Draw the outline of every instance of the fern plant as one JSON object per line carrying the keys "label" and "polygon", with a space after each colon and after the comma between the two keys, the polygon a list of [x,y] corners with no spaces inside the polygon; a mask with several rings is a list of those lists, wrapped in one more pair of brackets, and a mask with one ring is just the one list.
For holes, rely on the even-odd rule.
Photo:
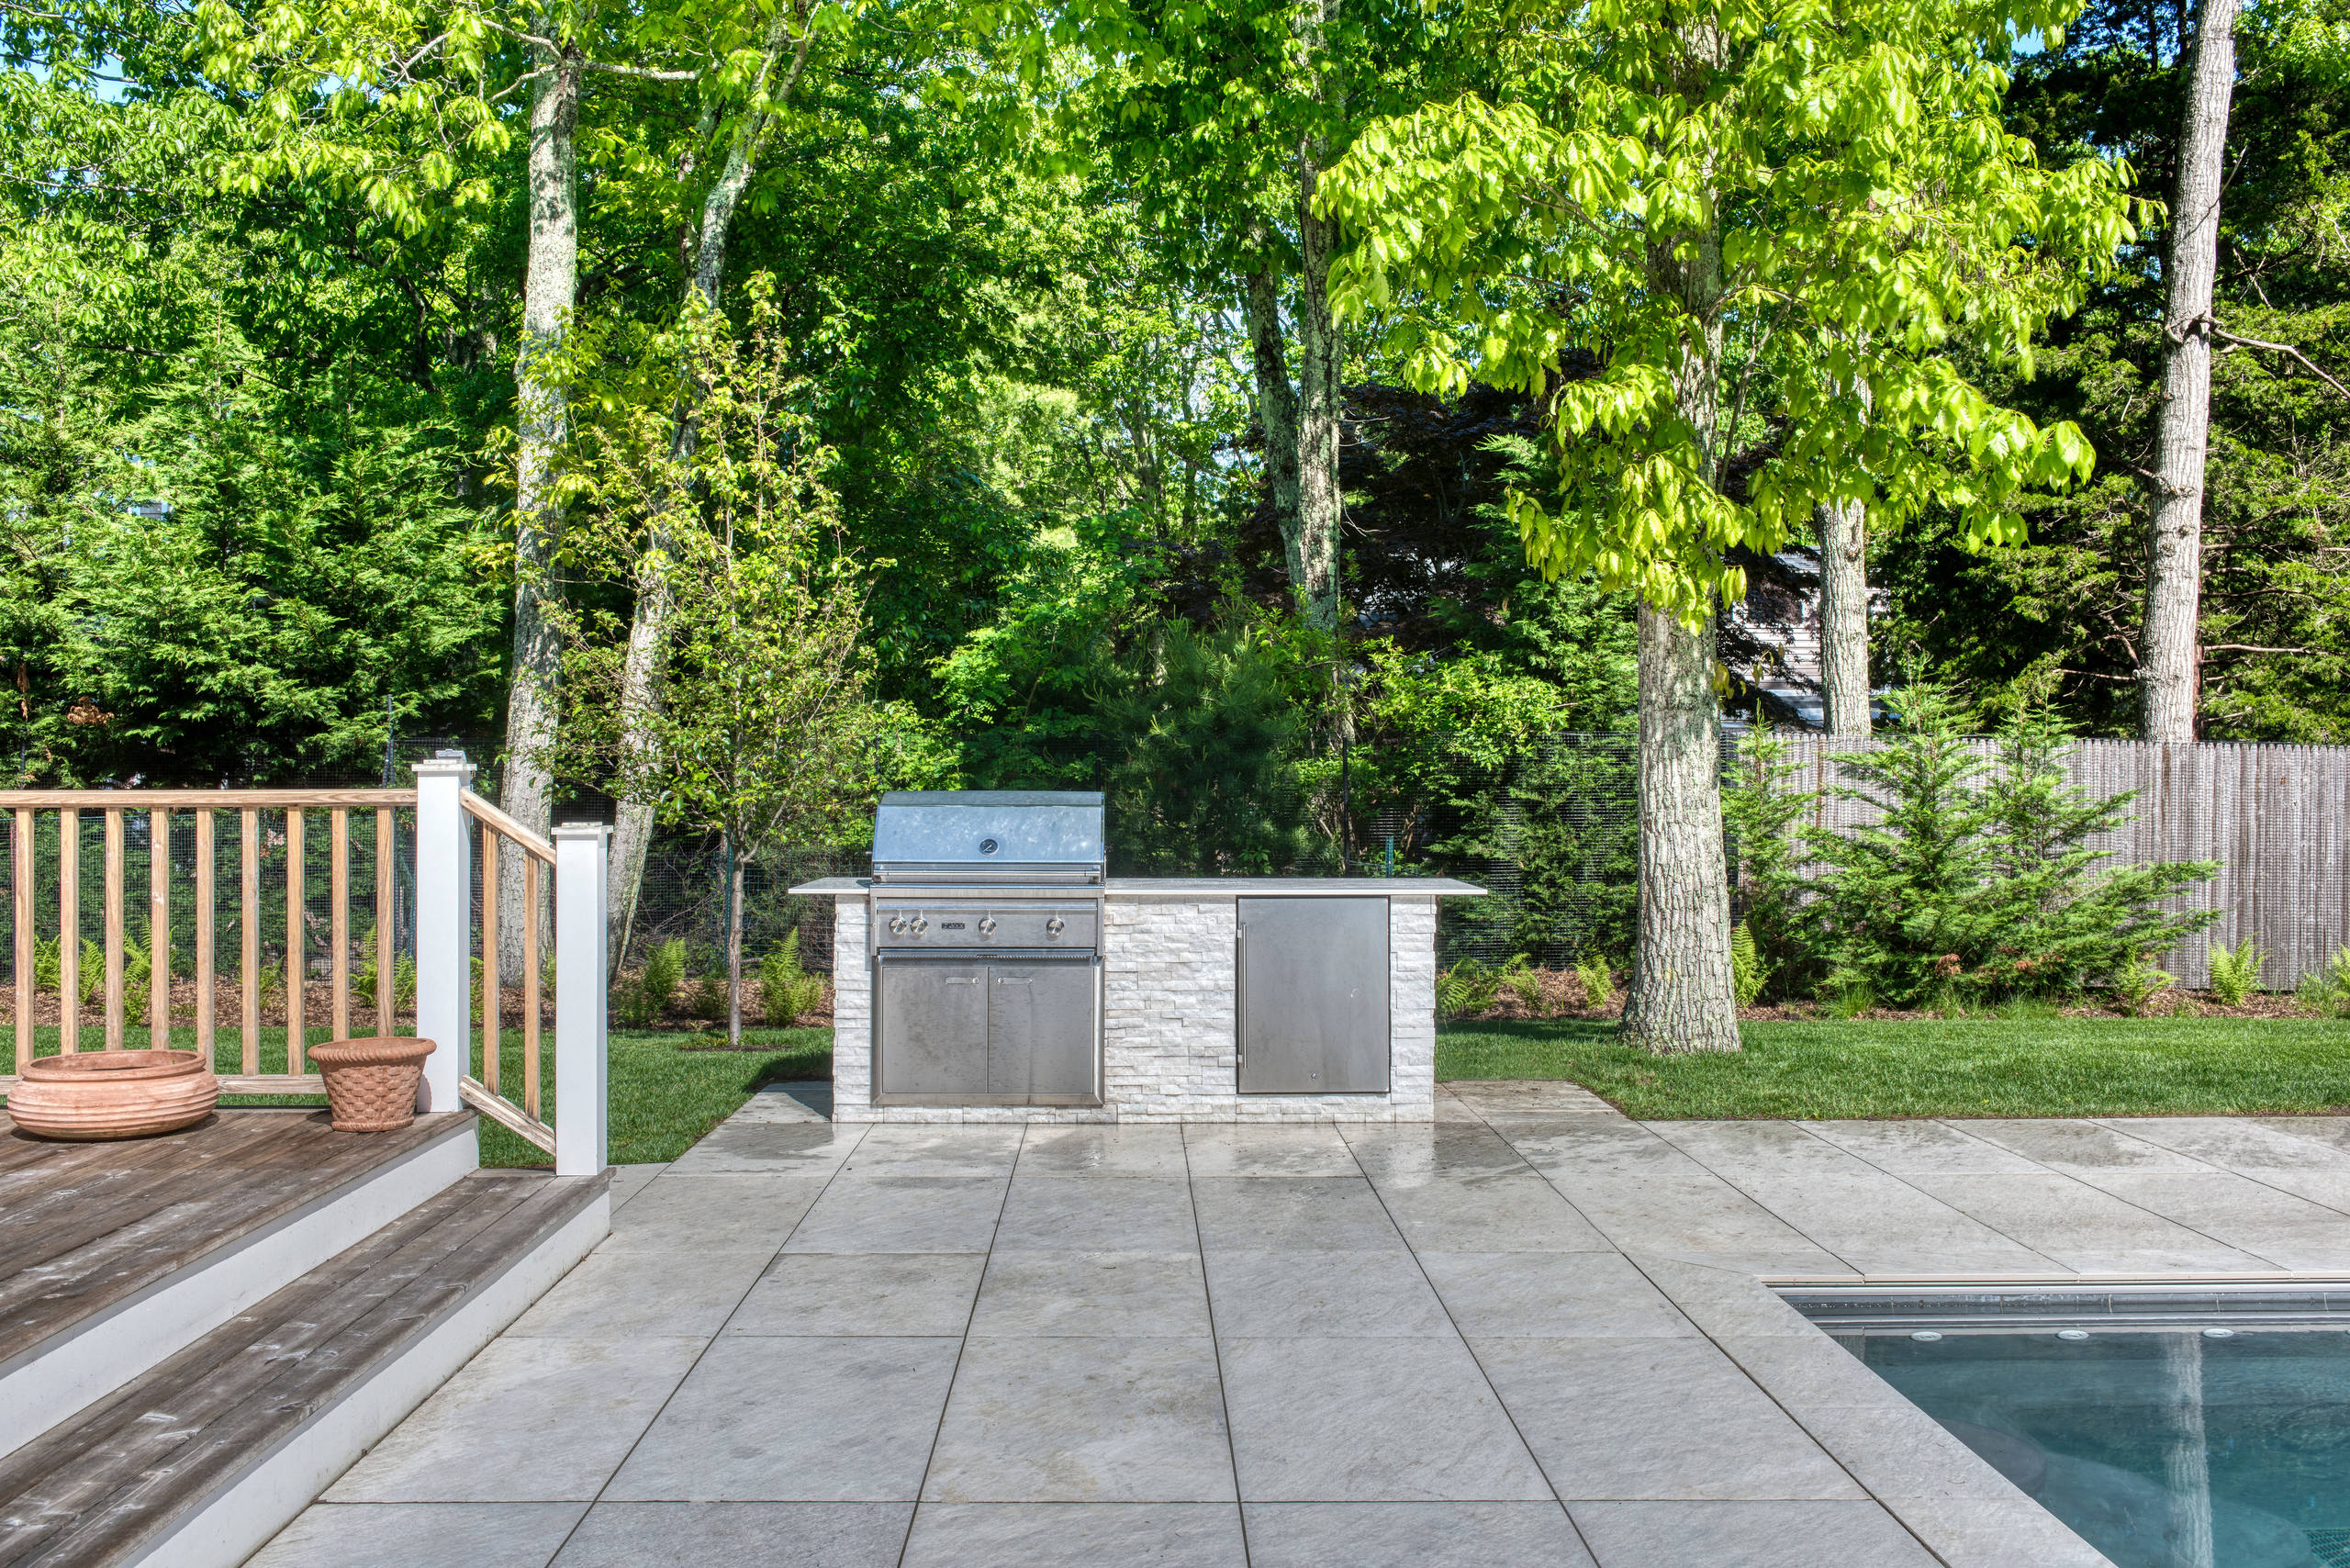
{"label": "fern plant", "polygon": [[1734,994],[1737,1006],[1741,1009],[1751,1008],[1762,992],[1773,972],[1758,951],[1756,941],[1747,923],[1741,922],[1731,930],[1730,951]]}
{"label": "fern plant", "polygon": [[1479,1015],[1492,1008],[1502,986],[1502,971],[1472,957],[1461,958],[1438,977],[1437,996],[1439,1012],[1447,1017],[1463,1017]]}
{"label": "fern plant", "polygon": [[2255,937],[2249,935],[2232,950],[2214,942],[2209,949],[2210,990],[2222,1004],[2231,1007],[2242,1006],[2251,992],[2258,988],[2260,974],[2269,955]]}
{"label": "fern plant", "polygon": [[657,1023],[675,1002],[686,969],[687,945],[682,937],[656,944],[647,955],[644,966],[634,977],[623,980],[613,991],[613,1010],[622,1025],[633,1029],[645,1029]]}
{"label": "fern plant", "polygon": [[1611,997],[1614,990],[1613,971],[1605,955],[1595,953],[1586,955],[1575,964],[1575,972],[1583,988],[1586,1007],[1595,1010],[1604,1009]]}
{"label": "fern plant", "polygon": [[1515,996],[1531,1018],[1547,1016],[1540,976],[1524,954],[1514,956],[1501,976],[1502,985]]}
{"label": "fern plant", "polygon": [[1878,1000],[1874,986],[1863,976],[1849,971],[1840,971],[1831,975],[1823,989],[1822,1011],[1828,1016],[1841,1020],[1852,1020],[1868,1013],[1876,1007]]}
{"label": "fern plant", "polygon": [[2321,1017],[2350,1017],[2350,946],[2337,951],[2323,968],[2303,976],[2296,995],[2301,1010]]}
{"label": "fern plant", "polygon": [[2155,1000],[2176,984],[2175,977],[2154,966],[2143,953],[2136,954],[2115,975],[2113,984],[2116,998],[2130,1017],[2147,1017]]}
{"label": "fern plant", "polygon": [[766,1022],[772,1027],[790,1027],[800,1016],[814,1010],[821,1003],[824,983],[822,977],[805,972],[799,958],[799,932],[796,928],[788,934],[783,943],[767,955],[760,967],[759,979]]}

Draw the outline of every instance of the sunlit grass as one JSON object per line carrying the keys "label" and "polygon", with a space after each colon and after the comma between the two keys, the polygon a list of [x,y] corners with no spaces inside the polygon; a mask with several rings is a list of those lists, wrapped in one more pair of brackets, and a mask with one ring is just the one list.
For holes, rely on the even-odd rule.
{"label": "sunlit grass", "polygon": [[1940,1021],[1759,1022],[1742,1025],[1742,1051],[1660,1058],[1617,1043],[1613,1024],[1583,1022],[1480,1022],[1448,1025],[1438,1037],[1438,1079],[1568,1079],[1583,1085],[1638,1118],[1994,1116],[2308,1113],[2350,1109],[2350,1023],[2317,1020],[2054,1018]]}

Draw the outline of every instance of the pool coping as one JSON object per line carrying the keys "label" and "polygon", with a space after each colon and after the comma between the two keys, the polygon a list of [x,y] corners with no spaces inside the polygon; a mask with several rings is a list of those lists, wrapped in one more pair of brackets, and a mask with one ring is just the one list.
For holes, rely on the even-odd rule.
{"label": "pool coping", "polygon": [[1872,1496],[1950,1568],[2112,1568],[2109,1560],[1778,1294],[1769,1278],[1702,1262],[1627,1254],[1675,1306]]}

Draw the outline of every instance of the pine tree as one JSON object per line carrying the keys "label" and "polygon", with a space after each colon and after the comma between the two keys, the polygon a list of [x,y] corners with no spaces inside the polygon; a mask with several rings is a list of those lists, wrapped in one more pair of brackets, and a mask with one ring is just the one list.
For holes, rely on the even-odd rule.
{"label": "pine tree", "polygon": [[1723,790],[1725,823],[1733,845],[1733,871],[1743,931],[1774,991],[1783,995],[1817,977],[1812,941],[1805,928],[1806,882],[1798,825],[1818,799],[1818,791],[1796,788],[1802,766],[1785,761],[1786,745],[1774,732],[1757,726],[1741,738],[1736,771]]}

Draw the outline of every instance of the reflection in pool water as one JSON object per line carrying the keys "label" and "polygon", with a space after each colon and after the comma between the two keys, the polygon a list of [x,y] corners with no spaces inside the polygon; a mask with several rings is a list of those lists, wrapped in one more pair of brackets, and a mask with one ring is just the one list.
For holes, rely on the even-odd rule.
{"label": "reflection in pool water", "polygon": [[2245,1331],[2220,1339],[2194,1332],[2094,1332],[2085,1338],[2060,1338],[2053,1327],[2030,1333],[1953,1333],[1925,1343],[1903,1335],[1839,1336],[1869,1365],[2121,1568],[2350,1568],[2350,1334],[2334,1328]]}

